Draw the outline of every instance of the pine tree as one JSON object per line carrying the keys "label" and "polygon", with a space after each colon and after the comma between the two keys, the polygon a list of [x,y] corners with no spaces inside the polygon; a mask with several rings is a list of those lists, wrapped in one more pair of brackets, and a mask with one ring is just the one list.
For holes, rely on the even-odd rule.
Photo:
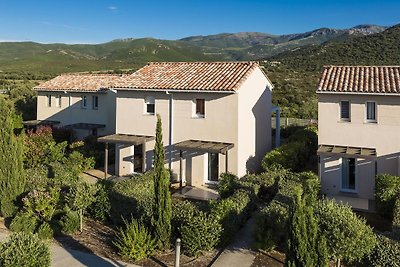
{"label": "pine tree", "polygon": [[314,215],[313,207],[312,203],[306,203],[305,199],[309,199],[306,197],[302,198],[300,192],[297,192],[293,203],[291,207],[289,229],[289,236],[286,260],[286,265],[290,267],[315,266],[328,266],[328,261],[326,243],[325,237],[318,237],[318,223]]}
{"label": "pine tree", "polygon": [[171,199],[169,188],[170,184],[169,172],[166,169],[164,165],[165,157],[165,151],[162,139],[162,124],[160,116],[157,114],[156,141],[154,149],[154,180],[155,200],[155,204],[152,221],[155,236],[158,243],[158,247],[162,249],[168,249],[170,245],[171,233],[171,220],[172,216]]}
{"label": "pine tree", "polygon": [[16,209],[14,202],[17,196],[23,193],[25,185],[25,178],[23,166],[23,158],[24,152],[23,139],[23,135],[17,137],[14,133],[14,121],[16,116],[12,103],[0,97],[0,178],[0,209],[2,216],[7,217],[12,216]]}

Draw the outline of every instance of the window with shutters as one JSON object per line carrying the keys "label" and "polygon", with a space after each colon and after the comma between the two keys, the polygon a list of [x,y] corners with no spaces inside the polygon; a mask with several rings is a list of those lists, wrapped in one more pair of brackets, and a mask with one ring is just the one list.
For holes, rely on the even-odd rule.
{"label": "window with shutters", "polygon": [[371,101],[367,101],[366,104],[366,121],[369,122],[375,122],[377,121],[376,116],[376,102]]}
{"label": "window with shutters", "polygon": [[350,102],[348,101],[340,101],[340,120],[345,121],[350,121]]}
{"label": "window with shutters", "polygon": [[199,99],[195,99],[195,114],[197,117],[204,118],[205,116],[205,99],[203,99],[197,98]]}

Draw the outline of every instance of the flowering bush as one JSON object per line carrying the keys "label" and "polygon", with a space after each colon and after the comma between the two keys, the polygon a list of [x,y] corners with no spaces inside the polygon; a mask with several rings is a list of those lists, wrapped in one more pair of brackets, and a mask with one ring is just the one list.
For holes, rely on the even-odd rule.
{"label": "flowering bush", "polygon": [[54,187],[44,191],[34,190],[28,193],[22,200],[24,209],[28,213],[34,214],[42,220],[46,221],[50,221],[57,207],[60,197],[60,189]]}

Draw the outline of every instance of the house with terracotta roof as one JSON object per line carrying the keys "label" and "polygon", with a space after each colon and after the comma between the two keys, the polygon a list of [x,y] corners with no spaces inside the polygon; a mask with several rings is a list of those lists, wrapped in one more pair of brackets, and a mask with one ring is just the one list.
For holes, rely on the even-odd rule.
{"label": "house with terracotta roof", "polygon": [[99,141],[116,144],[116,174],[122,175],[149,170],[152,166],[155,127],[157,119],[156,114],[161,115],[163,126],[163,141],[166,148],[166,163],[178,179],[194,186],[217,182],[220,173],[228,171],[242,177],[249,171],[258,170],[263,156],[271,147],[271,100],[272,84],[257,62],[162,62],[148,64],[131,75],[122,77],[113,83],[112,88],[117,92],[116,103],[116,128],[115,135],[102,137]]}
{"label": "house with terracotta roof", "polygon": [[400,140],[398,136],[400,129],[400,66],[327,66],[324,70],[317,91],[318,98],[319,146],[318,150],[319,160],[319,173],[321,180],[322,192],[327,195],[346,200],[361,209],[370,209],[374,199],[375,179],[376,174],[386,173],[394,175],[400,175]]}
{"label": "house with terracotta roof", "polygon": [[163,142],[166,148],[166,164],[179,181],[195,186],[216,183],[221,173],[227,171],[240,176],[253,171],[259,170],[261,159],[271,147],[271,94],[273,85],[259,65],[254,62],[162,62],[149,64],[130,75],[71,74],[61,75],[36,87],[38,94],[38,120],[30,122],[32,125],[59,122],[58,126],[70,128],[80,132],[80,138],[91,133],[99,135],[98,141],[106,144],[105,170],[108,169],[108,152],[109,144],[115,145],[115,174],[119,176],[150,170],[152,165],[155,129],[158,113],[161,117],[163,125]]}
{"label": "house with terracotta roof", "polygon": [[81,74],[64,74],[56,77],[39,85],[34,88],[37,92],[37,120],[24,122],[26,126],[34,127],[38,125],[55,125],[69,129],[72,129],[77,138],[82,138],[89,135],[103,135],[110,134],[115,132],[115,105],[116,93],[108,89],[114,80],[120,79],[121,75],[98,74]]}

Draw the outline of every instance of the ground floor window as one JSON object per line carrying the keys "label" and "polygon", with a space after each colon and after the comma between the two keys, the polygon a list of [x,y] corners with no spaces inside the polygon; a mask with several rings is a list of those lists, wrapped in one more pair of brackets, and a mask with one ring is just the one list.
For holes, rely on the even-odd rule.
{"label": "ground floor window", "polygon": [[354,158],[342,158],[342,178],[341,189],[344,190],[355,191],[356,189],[356,159]]}
{"label": "ground floor window", "polygon": [[139,145],[135,145],[134,148],[134,163],[133,161],[134,167],[134,172],[137,173],[142,173],[143,171],[143,145],[141,144]]}

